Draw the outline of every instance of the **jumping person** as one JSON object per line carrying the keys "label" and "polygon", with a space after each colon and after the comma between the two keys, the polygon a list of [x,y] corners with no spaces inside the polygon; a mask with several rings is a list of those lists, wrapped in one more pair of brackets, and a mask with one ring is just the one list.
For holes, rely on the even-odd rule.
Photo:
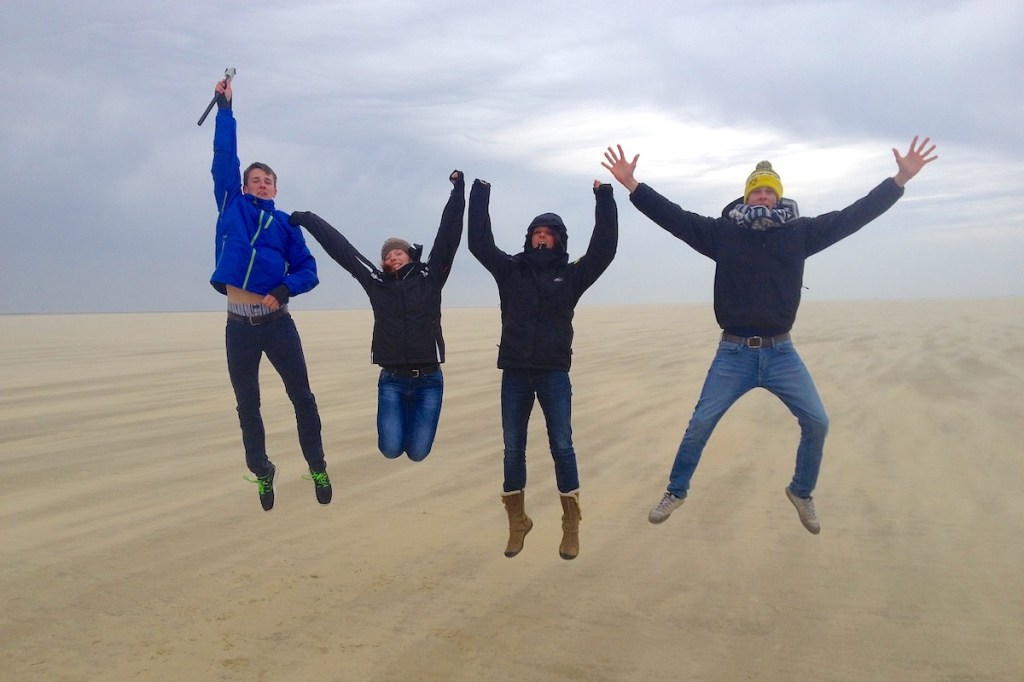
{"label": "jumping person", "polygon": [[566,227],[560,217],[552,212],[539,215],[528,224],[523,252],[512,257],[495,246],[489,214],[490,184],[476,179],[470,193],[468,228],[470,251],[495,278],[499,292],[502,326],[497,365],[502,370],[501,405],[504,448],[504,479],[502,499],[509,519],[509,536],[504,556],[513,557],[522,550],[525,536],[534,527],[525,510],[527,424],[536,399],[544,414],[562,509],[563,536],[558,552],[564,560],[578,556],[580,511],[578,471],[571,430],[571,385],[569,377],[572,350],[574,309],[582,294],[595,282],[613,260],[617,248],[618,230],[617,210],[611,185],[594,181],[596,224],[585,256],[568,263]]}
{"label": "jumping person", "polygon": [[463,174],[456,170],[448,177],[454,186],[445,207],[430,255],[425,263],[420,261],[421,247],[397,238],[387,238],[382,247],[380,268],[360,254],[341,233],[317,215],[309,212],[293,212],[289,222],[305,227],[331,257],[353,276],[366,291],[374,313],[374,326],[371,345],[371,362],[381,366],[378,384],[378,447],[385,458],[394,459],[406,454],[410,460],[418,462],[426,458],[432,449],[440,415],[444,383],[440,366],[445,360],[445,348],[441,325],[441,291],[447,279],[462,236],[465,208],[465,190]]}
{"label": "jumping person", "polygon": [[905,156],[893,149],[898,171],[847,208],[812,218],[797,218],[792,208],[779,202],[784,196],[781,179],[768,162],[761,161],[747,179],[742,198],[729,204],[718,219],[687,212],[633,177],[639,155],[628,162],[621,146],[607,149],[603,165],[630,193],[630,201],[652,221],[717,263],[714,284],[714,310],[723,332],[692,417],[677,451],[666,492],[648,514],[650,523],[661,523],[685,501],[692,476],[715,425],[734,402],[753,388],[761,386],[780,398],[797,419],[801,430],[794,476],[785,491],[805,528],[814,535],[821,531],[811,496],[818,477],[829,420],[811,376],[796,351],[789,334],[799,306],[805,259],[855,232],[890,208],[903,195],[905,184],[936,157],[928,137],[920,144],[915,136]]}
{"label": "jumping person", "polygon": [[290,297],[309,291],[318,284],[316,265],[300,232],[288,226],[289,214],[276,210],[277,176],[266,163],[253,163],[241,174],[237,148],[236,123],[231,109],[232,91],[230,80],[222,80],[215,87],[218,102],[212,170],[218,213],[215,247],[216,263],[210,282],[216,290],[227,296],[226,350],[229,375],[235,395],[247,466],[256,478],[247,480],[256,483],[262,508],[269,512],[274,506],[277,469],[266,453],[264,425],[260,410],[259,364],[264,353],[279,373],[295,411],[300,446],[314,484],[315,497],[320,504],[329,504],[332,494],[321,439],[321,421],[311,388],[298,331],[286,305]]}

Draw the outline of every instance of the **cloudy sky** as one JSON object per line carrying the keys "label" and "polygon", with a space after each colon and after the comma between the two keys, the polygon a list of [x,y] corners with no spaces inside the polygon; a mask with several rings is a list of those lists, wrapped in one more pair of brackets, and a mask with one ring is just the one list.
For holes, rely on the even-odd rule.
{"label": "cloudy sky", "polygon": [[[266,161],[279,173],[279,208],[317,211],[370,256],[389,235],[430,244],[456,168],[492,183],[492,215],[497,243],[510,252],[521,248],[525,225],[539,212],[557,212],[569,227],[571,256],[581,255],[593,226],[592,180],[612,180],[600,164],[605,146],[618,143],[640,158],[636,176],[689,210],[717,216],[759,160],[770,159],[805,216],[846,207],[896,170],[891,147],[905,150],[915,133],[934,139],[940,157],[909,184],[906,196],[884,217],[808,262],[804,300],[1022,296],[1024,235],[1019,196],[1024,169],[1024,2],[1007,1],[745,1],[704,0],[479,3],[378,0],[265,1],[5,0],[0,6],[0,144],[6,205],[0,224],[0,313],[222,310],[224,299],[209,286],[216,212],[209,171],[214,120],[195,125],[226,65],[236,67],[235,105],[242,162]],[[640,215],[617,185],[621,234],[618,258],[583,300],[594,304],[710,301],[713,265]],[[366,307],[363,290],[310,240],[320,266],[321,285],[292,304],[307,309]],[[494,282],[463,246],[444,294],[447,306],[496,305]]]}

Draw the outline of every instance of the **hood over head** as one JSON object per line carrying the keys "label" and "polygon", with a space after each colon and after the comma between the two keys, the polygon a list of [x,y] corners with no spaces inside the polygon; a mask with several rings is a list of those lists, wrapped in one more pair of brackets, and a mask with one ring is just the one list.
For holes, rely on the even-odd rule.
{"label": "hood over head", "polygon": [[531,242],[531,236],[534,229],[541,226],[547,226],[555,232],[557,240],[555,249],[567,254],[568,240],[567,230],[560,216],[554,213],[544,213],[537,216],[530,222],[525,235],[524,250],[529,251],[533,250]]}

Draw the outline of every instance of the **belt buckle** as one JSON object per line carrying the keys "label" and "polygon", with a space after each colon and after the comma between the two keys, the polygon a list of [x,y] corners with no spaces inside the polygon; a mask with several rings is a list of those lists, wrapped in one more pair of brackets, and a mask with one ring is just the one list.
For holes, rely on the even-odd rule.
{"label": "belt buckle", "polygon": [[[748,348],[755,349],[761,349],[764,345],[764,338],[760,336],[754,336],[745,338],[745,344]],[[756,346],[754,341],[756,340]]]}
{"label": "belt buckle", "polygon": [[419,369],[414,369],[410,370],[410,376],[413,378],[419,378],[421,375],[421,370]]}

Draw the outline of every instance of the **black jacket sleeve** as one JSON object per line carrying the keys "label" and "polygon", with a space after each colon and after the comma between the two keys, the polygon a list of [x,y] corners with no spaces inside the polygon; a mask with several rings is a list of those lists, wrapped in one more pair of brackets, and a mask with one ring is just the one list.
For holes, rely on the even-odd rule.
{"label": "black jacket sleeve", "polygon": [[683,210],[680,206],[670,201],[642,182],[629,197],[631,201],[642,213],[671,234],[686,243],[698,252],[712,259],[716,259],[716,220]]}
{"label": "black jacket sleeve", "polygon": [[437,277],[442,287],[449,276],[453,262],[461,240],[466,207],[464,178],[461,172],[456,171],[460,175],[451,192],[448,201],[443,211],[437,234],[427,261],[432,275]]}
{"label": "black jacket sleeve", "polygon": [[495,246],[489,212],[489,205],[490,185],[479,180],[475,180],[470,192],[468,215],[468,242],[470,251],[485,268],[493,275],[497,277],[503,265],[510,261],[510,256]]}
{"label": "black jacket sleeve", "polygon": [[303,211],[292,213],[289,219],[290,224],[304,227],[324,249],[326,253],[353,276],[365,287],[369,281],[380,279],[379,269],[355,249],[347,239],[334,227],[314,213]]}
{"label": "black jacket sleeve", "polygon": [[595,215],[595,226],[586,253],[571,265],[577,297],[581,294],[592,285],[611,263],[617,251],[618,231],[618,219],[617,208],[611,184],[602,184],[593,190],[596,198]]}
{"label": "black jacket sleeve", "polygon": [[887,178],[864,197],[842,210],[825,214],[810,219],[802,226],[805,242],[805,255],[809,256],[815,254],[857,231],[893,206],[904,193],[904,189],[899,187],[892,178]]}

